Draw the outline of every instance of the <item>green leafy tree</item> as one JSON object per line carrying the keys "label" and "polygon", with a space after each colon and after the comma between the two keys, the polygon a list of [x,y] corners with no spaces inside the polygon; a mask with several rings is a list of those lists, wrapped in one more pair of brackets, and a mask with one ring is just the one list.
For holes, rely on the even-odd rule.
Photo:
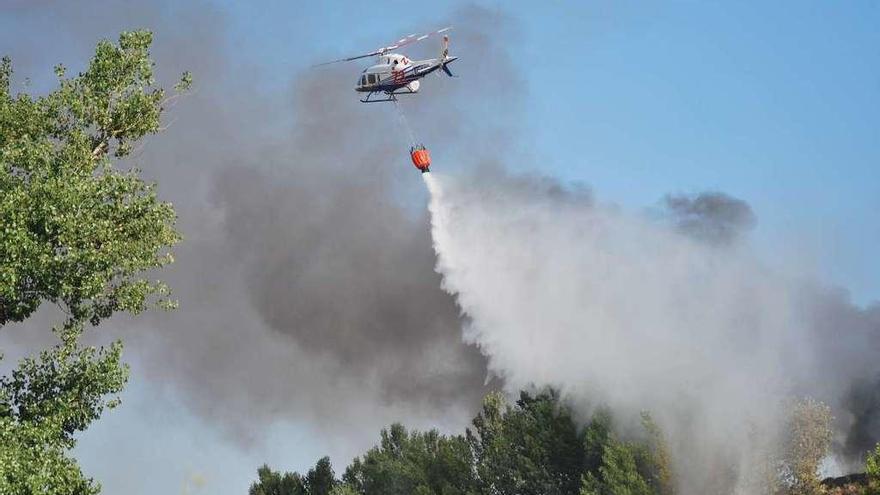
{"label": "green leafy tree", "polygon": [[[610,411],[600,409],[585,427],[579,428],[570,411],[555,390],[549,389],[536,394],[521,393],[519,400],[511,405],[500,392],[486,395],[481,410],[464,436],[444,436],[433,430],[427,432],[409,431],[399,423],[382,430],[379,444],[355,459],[347,468],[340,482],[334,482],[329,459],[322,459],[306,478],[306,492],[310,495],[533,495],[671,495],[674,491],[669,456],[662,431],[647,414],[643,414],[643,425],[647,433],[647,442],[622,442],[614,434]],[[310,491],[319,485],[312,481],[319,471],[326,473],[320,491]]]}
{"label": "green leafy tree", "polygon": [[557,391],[547,390],[532,396],[524,391],[513,407],[499,394],[490,394],[484,401],[482,410],[473,421],[473,429],[466,432],[475,457],[476,469],[482,492],[502,495],[525,494],[548,495],[577,493],[584,464],[585,454],[577,426],[568,407],[560,399]]}
{"label": "green leafy tree", "polygon": [[601,407],[594,414],[591,420],[582,433],[585,457],[585,471],[590,472],[597,472],[603,463],[603,456],[605,447],[613,438],[612,417],[610,411]]}
{"label": "green leafy tree", "polygon": [[358,492],[354,488],[347,484],[338,484],[331,490],[330,495],[358,495]]}
{"label": "green leafy tree", "polygon": [[868,452],[865,469],[868,485],[866,492],[867,495],[880,495],[880,443],[878,443],[873,451]]}
{"label": "green leafy tree", "polygon": [[665,436],[662,430],[646,410],[641,416],[643,427],[648,435],[648,443],[639,460],[640,472],[648,473],[648,480],[654,492],[660,495],[672,495],[674,491],[674,478],[671,455]]}
{"label": "green leafy tree", "polygon": [[334,491],[337,485],[332,468],[329,457],[325,457],[318,460],[315,467],[304,476],[296,472],[287,472],[283,473],[273,470],[267,465],[261,466],[257,471],[258,479],[250,486],[249,495],[330,495],[339,491]]}
{"label": "green leafy tree", "polygon": [[317,461],[316,466],[308,472],[305,478],[306,493],[309,495],[329,495],[336,482],[334,474],[329,457],[323,457]]}
{"label": "green leafy tree", "polygon": [[581,487],[580,495],[648,495],[655,493],[639,471],[636,460],[637,454],[637,448],[630,444],[612,440],[603,446],[602,463],[597,472],[587,472],[584,476]]}
{"label": "green leafy tree", "polygon": [[300,475],[296,473],[282,473],[274,471],[266,465],[264,465],[258,469],[258,480],[252,484],[249,490],[249,495],[305,495],[306,493],[304,481]]}
{"label": "green leafy tree", "polygon": [[427,495],[462,495],[476,492],[476,481],[473,475],[471,454],[467,441],[461,436],[445,437],[434,430],[423,433],[417,431],[409,432],[400,424],[394,424],[388,429],[382,430],[380,445],[371,449],[361,458],[357,458],[347,469],[343,477],[345,484],[357,492],[366,495],[422,494]]}
{"label": "green leafy tree", "polygon": [[107,408],[116,407],[118,400],[105,398],[121,391],[127,379],[128,369],[120,363],[121,345],[117,342],[108,349],[82,348],[75,342],[78,332],[70,327],[59,332],[63,343],[41,353],[38,358],[27,358],[7,377],[0,378],[0,494],[91,494],[99,492],[99,486],[84,476],[68,451],[75,445],[74,434],[83,430]]}
{"label": "green leafy tree", "polygon": [[[11,93],[12,63],[5,57],[0,65],[0,326],[26,319],[46,301],[65,313],[65,322],[54,329],[60,343],[36,357],[26,359],[8,376],[0,378],[0,494],[90,494],[99,492],[99,485],[84,476],[69,453],[75,442],[75,434],[87,428],[106,409],[115,407],[129,371],[121,362],[121,342],[102,348],[81,346],[78,339],[87,325],[95,325],[118,312],[137,314],[151,306],[172,307],[168,286],[145,275],[174,261],[168,248],[178,241],[173,206],[158,200],[154,185],[142,181],[137,170],[121,170],[115,166],[145,135],[158,132],[166,93],[154,85],[149,48],[153,37],[147,30],[120,34],[118,43],[100,41],[86,71],[68,79],[62,66],[55,67],[60,88],[42,97]],[[176,89],[185,91],[192,79],[185,73]]]}
{"label": "green leafy tree", "polygon": [[[148,50],[153,36],[147,30],[121,34],[118,45],[102,40],[86,72],[72,78],[64,78],[64,68],[57,66],[61,88],[43,97],[10,94],[11,62],[6,57],[0,68],[0,226],[0,325],[25,319],[45,300],[59,305],[74,320],[96,323],[117,311],[140,312],[151,302],[169,306],[167,286],[144,278],[146,272],[166,265],[174,260],[166,248],[179,240],[174,228],[175,214],[172,205],[158,201],[154,186],[143,181],[136,170],[118,170],[109,157],[127,157],[135,143],[147,134],[158,132],[165,93],[161,88],[153,88],[152,64]],[[183,76],[180,88],[188,86],[189,76]]]}
{"label": "green leafy tree", "polygon": [[[606,410],[599,410],[585,429],[583,435],[586,468],[582,477],[579,491],[580,495],[647,495],[660,493],[660,471],[655,453],[648,447],[618,440],[613,431],[610,412]],[[649,416],[643,415],[643,425],[652,427],[659,436],[659,428],[651,421]],[[653,487],[649,480],[657,479]]]}

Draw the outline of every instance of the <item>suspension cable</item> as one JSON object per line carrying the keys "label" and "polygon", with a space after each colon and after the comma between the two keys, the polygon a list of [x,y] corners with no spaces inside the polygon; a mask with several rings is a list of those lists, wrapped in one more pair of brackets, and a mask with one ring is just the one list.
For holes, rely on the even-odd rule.
{"label": "suspension cable", "polygon": [[415,139],[411,128],[409,125],[405,115],[402,108],[401,108],[397,99],[392,100],[398,116],[398,120],[401,126],[408,137],[412,147],[415,147],[417,143]]}

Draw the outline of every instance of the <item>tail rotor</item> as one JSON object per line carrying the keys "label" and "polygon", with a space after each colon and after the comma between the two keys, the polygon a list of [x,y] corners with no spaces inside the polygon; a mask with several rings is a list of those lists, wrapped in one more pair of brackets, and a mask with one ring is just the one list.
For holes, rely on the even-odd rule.
{"label": "tail rotor", "polygon": [[440,54],[439,59],[441,63],[445,63],[449,57],[449,36],[444,33],[441,44],[441,50]]}
{"label": "tail rotor", "polygon": [[457,57],[449,57],[449,36],[444,34],[441,45],[441,50],[440,55],[438,59],[441,69],[450,77],[455,77],[448,67],[448,64],[457,59]]}

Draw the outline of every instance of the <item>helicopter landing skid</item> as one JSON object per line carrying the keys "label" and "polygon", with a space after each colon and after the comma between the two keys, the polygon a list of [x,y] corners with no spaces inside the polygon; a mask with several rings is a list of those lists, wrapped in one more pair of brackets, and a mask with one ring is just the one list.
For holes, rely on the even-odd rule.
{"label": "helicopter landing skid", "polygon": [[397,92],[385,92],[386,98],[378,99],[371,99],[372,96],[378,92],[370,92],[365,99],[359,100],[363,103],[393,102],[397,101],[397,95],[409,95],[417,93],[412,91],[408,90],[407,91]]}

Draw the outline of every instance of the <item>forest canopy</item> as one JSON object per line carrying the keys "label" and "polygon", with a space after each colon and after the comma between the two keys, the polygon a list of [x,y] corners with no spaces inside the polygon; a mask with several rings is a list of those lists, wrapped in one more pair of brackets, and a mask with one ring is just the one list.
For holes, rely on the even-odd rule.
{"label": "forest canopy", "polygon": [[[266,465],[258,468],[258,479],[250,486],[249,495],[668,495],[678,494],[676,472],[667,439],[663,431],[647,412],[642,412],[640,429],[623,435],[621,425],[615,424],[611,411],[600,407],[585,423],[577,422],[571,408],[556,390],[521,392],[518,400],[511,404],[503,394],[495,392],[485,397],[481,409],[463,435],[444,435],[435,430],[425,432],[411,431],[399,423],[381,431],[379,444],[353,460],[338,477],[326,456],[304,475],[294,472],[278,472]],[[819,480],[820,465],[830,446],[830,413],[827,406],[810,398],[791,402],[791,415],[779,449],[767,454],[765,461],[771,468],[768,476],[755,487],[757,495],[880,494],[880,446],[867,456],[867,475]],[[719,493],[731,492],[719,473]]]}

